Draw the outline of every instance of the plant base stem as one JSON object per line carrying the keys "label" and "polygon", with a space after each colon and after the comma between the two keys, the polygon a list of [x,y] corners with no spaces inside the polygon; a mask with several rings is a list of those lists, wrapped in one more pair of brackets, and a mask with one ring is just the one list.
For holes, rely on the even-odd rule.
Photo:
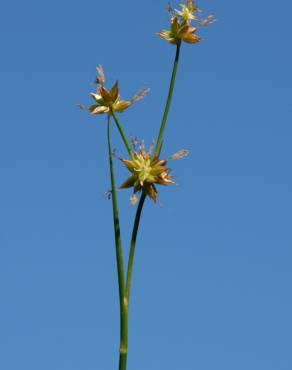
{"label": "plant base stem", "polygon": [[121,334],[120,349],[119,370],[126,370],[127,355],[128,347],[128,304],[124,297],[124,300],[121,309]]}
{"label": "plant base stem", "polygon": [[126,370],[127,357],[127,353],[120,353],[119,368],[119,370]]}

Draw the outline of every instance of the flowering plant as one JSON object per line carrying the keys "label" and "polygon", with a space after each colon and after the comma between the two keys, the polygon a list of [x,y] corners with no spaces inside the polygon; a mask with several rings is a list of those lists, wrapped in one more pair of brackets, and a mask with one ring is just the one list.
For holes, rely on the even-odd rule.
{"label": "flowering plant", "polygon": [[[120,335],[119,370],[126,370],[128,349],[128,318],[130,294],[134,257],[137,237],[141,215],[146,198],[149,197],[155,204],[158,192],[157,185],[169,185],[174,183],[167,164],[169,160],[177,160],[187,155],[188,150],[182,150],[176,153],[168,159],[160,159],[165,128],[172,99],[182,43],[195,44],[200,42],[201,38],[197,33],[200,27],[205,26],[213,21],[213,15],[201,20],[198,15],[199,11],[193,0],[186,0],[185,3],[180,4],[181,10],[175,10],[169,5],[170,21],[170,30],[163,30],[157,34],[163,39],[176,47],[174,62],[166,103],[156,142],[146,151],[143,140],[140,145],[133,139],[131,145],[118,118],[117,114],[123,112],[133,104],[146,96],[150,90],[146,89],[141,90],[130,100],[122,100],[117,81],[109,90],[105,86],[105,75],[101,65],[96,68],[97,75],[96,80],[96,91],[90,94],[94,101],[94,104],[86,108],[92,116],[105,114],[107,118],[107,139],[111,186],[110,191],[112,202],[117,268],[119,288],[120,318]],[[113,159],[113,153],[111,145],[111,127],[110,122],[112,118],[118,130],[123,144],[127,151],[129,158],[120,160],[131,174],[120,186],[120,189],[133,188],[133,193],[130,199],[132,205],[138,203],[131,238],[127,269],[125,269],[119,218],[117,192]],[[140,194],[139,201],[136,194]],[[84,106],[79,106],[84,110]]]}

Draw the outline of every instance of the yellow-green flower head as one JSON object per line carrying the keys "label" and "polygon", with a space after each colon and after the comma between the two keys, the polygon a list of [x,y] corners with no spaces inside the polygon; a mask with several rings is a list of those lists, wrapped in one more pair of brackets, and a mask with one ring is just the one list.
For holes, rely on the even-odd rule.
{"label": "yellow-green flower head", "polygon": [[[186,0],[186,4],[180,4],[182,10],[175,10],[175,13],[172,8],[170,9],[171,19],[171,26],[170,30],[164,30],[159,33],[160,37],[169,43],[179,45],[182,41],[191,44],[198,43],[202,38],[196,34],[196,32],[200,26],[205,26],[213,21],[213,16],[209,16],[204,20],[200,20],[195,14],[198,10],[193,0]],[[190,23],[194,20],[197,24],[197,27],[192,27]]]}
{"label": "yellow-green flower head", "polygon": [[96,67],[97,75],[96,81],[97,85],[97,92],[90,94],[96,103],[92,105],[88,108],[89,113],[93,115],[103,114],[105,113],[110,114],[113,112],[122,112],[132,105],[133,103],[138,101],[148,94],[149,89],[143,89],[138,92],[131,100],[122,100],[119,94],[119,86],[117,80],[110,90],[107,90],[104,86],[105,80],[103,68],[100,66]]}
{"label": "yellow-green flower head", "polygon": [[[152,148],[147,152],[145,151],[143,142],[140,146],[139,151],[134,151],[133,156],[130,160],[121,160],[131,173],[130,177],[121,185],[121,188],[129,188],[133,186],[134,194],[131,198],[131,203],[135,204],[137,199],[135,194],[141,191],[145,192],[156,204],[157,198],[157,192],[156,185],[169,185],[174,183],[170,174],[170,170],[167,166],[167,160],[160,160],[157,156],[152,154]],[[179,159],[186,155],[188,151],[180,151],[170,158],[174,160]]]}
{"label": "yellow-green flower head", "polygon": [[120,98],[118,82],[116,81],[112,88],[108,91],[104,86],[100,86],[97,93],[92,93],[90,94],[96,103],[88,108],[89,112],[94,115],[106,113],[110,114],[112,112],[122,112],[126,109],[132,105],[133,101],[125,101]]}
{"label": "yellow-green flower head", "polygon": [[191,27],[188,22],[183,22],[182,24],[177,20],[179,19],[175,16],[171,18],[171,29],[170,31],[166,30],[161,31],[159,34],[160,37],[166,41],[172,44],[178,45],[179,44],[183,41],[187,43],[192,44],[199,42],[201,40],[200,36],[199,36],[194,33],[198,30],[197,29],[196,27]]}
{"label": "yellow-green flower head", "polygon": [[176,10],[176,12],[179,18],[186,22],[191,22],[189,21],[193,20],[199,21],[199,18],[193,14],[197,11],[196,5],[195,7],[194,1],[190,0],[186,0],[186,4],[180,4],[181,8],[182,8],[181,11]]}

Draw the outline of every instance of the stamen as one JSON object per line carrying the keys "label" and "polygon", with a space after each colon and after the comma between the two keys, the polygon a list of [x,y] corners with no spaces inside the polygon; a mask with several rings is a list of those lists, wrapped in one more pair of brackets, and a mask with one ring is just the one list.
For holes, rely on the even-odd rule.
{"label": "stamen", "polygon": [[186,157],[189,153],[189,151],[190,150],[185,149],[181,150],[172,155],[170,159],[174,160],[178,160],[184,158],[182,157]]}
{"label": "stamen", "polygon": [[145,88],[141,88],[132,99],[132,102],[137,102],[142,99],[149,94],[150,90],[150,88],[149,88],[143,87]]}

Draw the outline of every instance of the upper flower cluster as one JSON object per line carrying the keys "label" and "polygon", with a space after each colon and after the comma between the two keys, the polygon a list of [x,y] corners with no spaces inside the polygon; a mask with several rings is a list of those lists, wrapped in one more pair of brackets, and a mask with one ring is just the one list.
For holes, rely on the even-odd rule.
{"label": "upper flower cluster", "polygon": [[138,92],[131,100],[122,100],[119,93],[119,86],[117,80],[110,90],[106,89],[104,86],[105,81],[105,77],[103,69],[100,65],[96,67],[97,75],[96,81],[97,85],[97,91],[90,94],[96,103],[92,105],[88,108],[89,113],[93,115],[102,114],[106,113],[110,115],[113,112],[122,112],[132,105],[135,101],[136,102],[140,100],[149,93],[149,89],[143,89]]}
{"label": "upper flower cluster", "polygon": [[[200,26],[205,26],[213,21],[214,17],[211,15],[206,18],[202,20],[195,13],[199,11],[193,0],[186,0],[185,4],[180,4],[182,10],[176,10],[170,9],[171,17],[171,26],[170,30],[164,30],[159,33],[160,37],[166,41],[172,44],[178,45],[183,41],[187,43],[193,44],[199,42],[202,38],[196,34],[196,32]],[[193,27],[190,23],[193,21],[197,22],[197,26]]]}

